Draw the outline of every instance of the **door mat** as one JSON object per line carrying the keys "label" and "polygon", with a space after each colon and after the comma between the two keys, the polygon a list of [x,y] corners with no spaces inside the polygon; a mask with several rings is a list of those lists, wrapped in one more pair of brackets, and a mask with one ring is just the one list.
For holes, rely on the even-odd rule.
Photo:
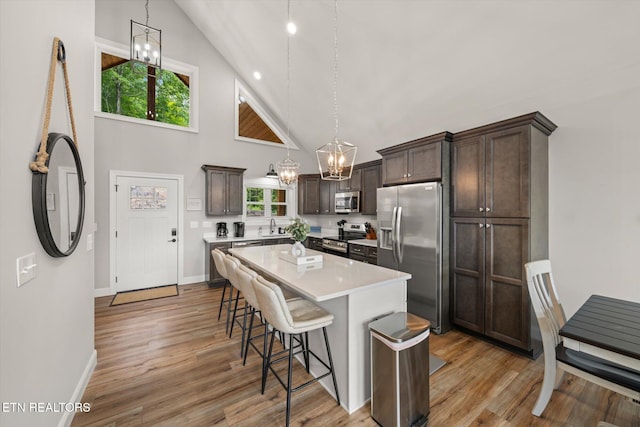
{"label": "door mat", "polygon": [[438,357],[431,354],[429,356],[429,366],[430,370],[429,375],[431,375],[438,370],[443,366],[447,363],[446,362]]}
{"label": "door mat", "polygon": [[168,297],[179,295],[177,284],[170,285],[132,291],[120,292],[115,295],[110,305],[111,306],[121,305],[124,304]]}

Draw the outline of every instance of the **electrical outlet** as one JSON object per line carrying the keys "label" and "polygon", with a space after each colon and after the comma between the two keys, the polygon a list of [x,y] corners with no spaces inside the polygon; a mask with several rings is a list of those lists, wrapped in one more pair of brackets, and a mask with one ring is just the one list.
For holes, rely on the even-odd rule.
{"label": "electrical outlet", "polygon": [[202,227],[205,228],[212,228],[212,222],[208,221],[203,221],[202,223]]}
{"label": "electrical outlet", "polygon": [[197,229],[198,227],[198,221],[190,221],[190,228],[193,229]]}
{"label": "electrical outlet", "polygon": [[36,256],[34,252],[16,259],[16,270],[17,286],[19,287],[36,277]]}
{"label": "electrical outlet", "polygon": [[91,251],[93,248],[93,235],[88,233],[86,243],[86,247],[87,251]]}

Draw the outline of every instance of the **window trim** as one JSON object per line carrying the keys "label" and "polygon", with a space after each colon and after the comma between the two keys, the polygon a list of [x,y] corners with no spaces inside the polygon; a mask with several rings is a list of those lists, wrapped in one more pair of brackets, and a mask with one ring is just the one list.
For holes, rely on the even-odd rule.
{"label": "window trim", "polygon": [[[272,218],[277,221],[282,220],[292,220],[295,216],[296,201],[295,199],[297,194],[296,187],[286,188],[279,187],[278,181],[271,178],[246,179],[243,184],[243,217],[246,223],[263,223],[267,222]],[[270,209],[267,211],[267,203],[264,201],[265,209],[265,215],[260,217],[248,216],[246,211],[247,203],[246,196],[247,188],[259,188],[273,190],[283,190],[287,191],[287,200],[286,204],[278,203],[278,205],[286,205],[287,209],[287,216],[278,216],[272,217]],[[268,206],[272,206],[270,200]]]}
{"label": "window trim", "polygon": [[108,54],[125,58],[129,58],[129,47],[122,44],[98,37],[96,37],[95,42],[94,75],[94,116],[107,119],[116,120],[163,128],[195,133],[199,133],[199,67],[164,57],[162,59],[163,69],[189,76],[189,99],[190,103],[189,110],[189,127],[115,114],[101,111],[101,80],[102,82],[101,55],[103,52]]}

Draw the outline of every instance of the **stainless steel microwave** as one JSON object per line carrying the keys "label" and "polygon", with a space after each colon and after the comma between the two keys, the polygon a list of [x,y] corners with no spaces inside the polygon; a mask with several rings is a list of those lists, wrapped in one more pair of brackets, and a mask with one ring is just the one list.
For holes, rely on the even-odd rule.
{"label": "stainless steel microwave", "polygon": [[360,212],[360,192],[346,192],[342,193],[335,193],[335,213],[343,213]]}

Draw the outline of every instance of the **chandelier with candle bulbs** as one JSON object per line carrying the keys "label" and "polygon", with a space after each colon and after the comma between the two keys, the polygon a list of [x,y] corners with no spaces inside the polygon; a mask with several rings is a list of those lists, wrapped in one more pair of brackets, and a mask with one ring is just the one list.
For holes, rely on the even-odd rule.
{"label": "chandelier with candle bulbs", "polygon": [[142,24],[135,21],[131,20],[130,51],[130,59],[132,64],[139,63],[149,67],[161,69],[162,59],[161,30],[148,26],[149,18],[149,0],[145,2],[146,18],[146,23]]}

